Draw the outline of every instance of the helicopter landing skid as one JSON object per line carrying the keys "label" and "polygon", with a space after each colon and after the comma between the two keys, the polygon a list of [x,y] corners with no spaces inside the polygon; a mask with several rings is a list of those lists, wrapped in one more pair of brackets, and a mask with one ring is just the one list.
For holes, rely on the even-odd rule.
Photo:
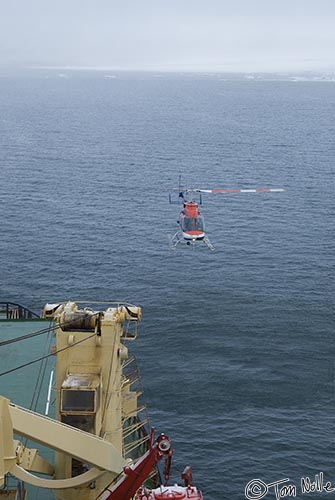
{"label": "helicopter landing skid", "polygon": [[181,243],[182,240],[180,231],[177,231],[172,238],[169,238],[170,244],[170,248],[173,250],[175,250],[178,244]]}
{"label": "helicopter landing skid", "polygon": [[[177,231],[174,235],[170,240],[170,248],[174,251],[179,243],[185,244],[189,246],[191,245],[194,248],[195,245],[197,240],[191,241],[193,240],[185,240],[183,236],[181,231]],[[215,248],[207,236],[205,236],[202,241],[207,246],[209,250],[213,251],[216,249]]]}
{"label": "helicopter landing skid", "polygon": [[215,248],[206,235],[203,240],[203,241],[210,250],[213,251],[215,250]]}

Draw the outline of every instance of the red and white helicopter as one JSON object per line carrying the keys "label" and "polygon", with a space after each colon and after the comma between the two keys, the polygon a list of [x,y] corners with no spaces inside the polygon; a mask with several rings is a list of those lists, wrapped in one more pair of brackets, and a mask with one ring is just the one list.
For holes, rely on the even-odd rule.
{"label": "red and white helicopter", "polygon": [[[204,219],[199,210],[199,208],[202,204],[202,193],[206,193],[215,194],[219,193],[223,194],[238,193],[257,193],[280,192],[286,191],[282,188],[272,189],[187,189],[181,188],[181,178],[179,178],[178,200],[174,201],[171,196],[169,198],[170,204],[182,204],[183,207],[179,215],[179,221],[176,222],[179,224],[179,230],[175,233],[171,239],[171,245],[172,249],[175,249],[179,243],[185,243],[188,245],[193,245],[197,242],[202,241],[210,250],[214,251],[215,248],[206,234]],[[196,201],[194,194],[198,195],[198,199]]]}

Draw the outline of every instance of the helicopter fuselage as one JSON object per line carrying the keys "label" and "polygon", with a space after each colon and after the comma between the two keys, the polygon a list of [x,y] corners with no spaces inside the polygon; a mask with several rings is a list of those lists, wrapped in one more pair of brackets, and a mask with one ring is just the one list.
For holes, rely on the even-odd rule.
{"label": "helicopter fuselage", "polygon": [[198,240],[203,240],[205,237],[205,231],[204,220],[202,216],[199,211],[198,203],[193,201],[184,201],[183,209],[180,213],[179,219],[179,223],[183,238],[190,242],[194,242]]}

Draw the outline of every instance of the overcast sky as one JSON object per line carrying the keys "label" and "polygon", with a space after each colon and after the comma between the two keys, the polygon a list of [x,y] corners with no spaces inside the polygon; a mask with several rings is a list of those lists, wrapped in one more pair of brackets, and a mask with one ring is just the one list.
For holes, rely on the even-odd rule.
{"label": "overcast sky", "polygon": [[0,0],[0,66],[66,66],[106,68],[117,69],[223,71],[262,71],[335,70],[335,0],[118,0]]}

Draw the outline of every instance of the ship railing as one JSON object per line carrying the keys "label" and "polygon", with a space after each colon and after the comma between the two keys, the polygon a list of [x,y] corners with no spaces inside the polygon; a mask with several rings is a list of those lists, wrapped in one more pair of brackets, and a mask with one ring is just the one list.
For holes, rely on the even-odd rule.
{"label": "ship railing", "polygon": [[25,500],[27,496],[26,493],[26,491],[24,487],[24,483],[21,481],[19,481],[17,485],[16,496],[15,495],[15,500]]}
{"label": "ship railing", "polygon": [[135,424],[133,424],[124,431],[124,437],[125,439],[129,437],[134,433],[138,431],[139,429],[143,428],[149,423],[149,419],[147,417],[146,419],[137,421]]}
{"label": "ship railing", "polygon": [[135,383],[140,381],[140,377],[138,372],[135,373],[137,374],[127,374],[126,378],[123,380],[122,384],[123,388],[134,384]]}
{"label": "ship railing", "polygon": [[136,339],[137,338],[138,330],[138,323],[133,321],[127,320],[123,325],[122,339],[128,341],[132,341]]}
{"label": "ship railing", "polygon": [[[136,357],[133,355],[128,358],[128,359],[124,361],[122,365],[122,369],[124,377],[122,384],[122,387],[125,388],[134,384],[137,383],[140,389],[137,393],[138,395],[143,393],[141,382],[141,378],[139,372],[139,370],[136,364]],[[135,366],[133,370],[128,369],[132,363],[133,365],[133,362]]]}
{"label": "ship railing", "polygon": [[[134,410],[133,410],[127,414],[125,413],[123,413],[123,419],[122,417],[123,427],[125,429],[129,428],[123,424],[126,424],[127,419],[128,419],[133,416],[134,416]],[[138,415],[143,412],[147,412],[147,407],[144,405],[141,406],[136,408],[136,414]],[[141,419],[144,420],[146,419]],[[148,420],[149,422],[149,419]]]}
{"label": "ship railing", "polygon": [[140,374],[136,362],[136,357],[132,354],[128,359],[124,361],[122,368],[124,377],[123,385],[123,389],[131,386],[131,391],[136,392],[137,398],[137,407],[135,411],[136,415],[135,416],[133,410],[129,415],[125,414],[123,417],[122,422],[124,436],[123,445],[124,455],[125,457],[134,459],[144,453],[149,445],[150,439],[150,423],[145,402],[143,396],[143,387],[142,387]]}
{"label": "ship railing", "polygon": [[146,443],[150,441],[150,436],[147,435],[130,443],[129,444],[124,446],[124,456],[126,456],[136,450],[140,447]]}
{"label": "ship railing", "polygon": [[125,360],[124,360],[122,364],[122,368],[124,369],[130,365],[130,364],[134,362],[136,358],[134,357],[136,356],[132,355],[130,357]]}
{"label": "ship railing", "polygon": [[13,477],[7,474],[4,479],[5,481],[4,489],[0,489],[0,498],[6,500],[26,500],[27,496],[27,492],[22,481],[18,481]]}
{"label": "ship railing", "polygon": [[0,319],[13,320],[41,319],[40,315],[21,305],[17,303],[11,302],[0,302]]}

